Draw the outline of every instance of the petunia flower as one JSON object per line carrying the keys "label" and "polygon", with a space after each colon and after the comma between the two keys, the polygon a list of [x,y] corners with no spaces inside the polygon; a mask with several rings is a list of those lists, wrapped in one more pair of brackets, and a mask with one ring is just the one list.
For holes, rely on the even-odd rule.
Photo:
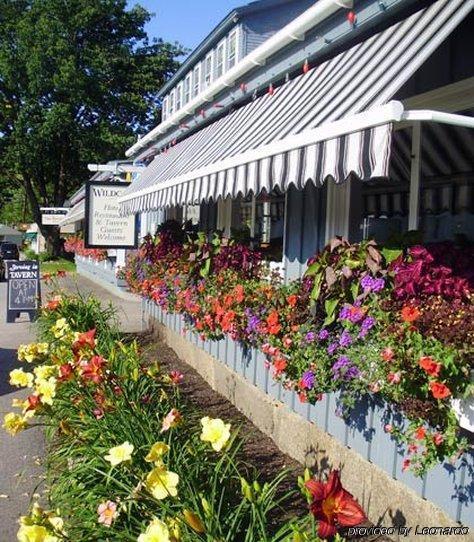
{"label": "petunia flower", "polygon": [[312,479],[307,481],[305,485],[312,497],[312,501],[310,505],[310,511],[318,521],[318,534],[321,538],[327,539],[336,534],[338,528],[356,526],[367,520],[366,516],[361,507],[351,494],[342,487],[338,470],[332,470],[326,483]]}

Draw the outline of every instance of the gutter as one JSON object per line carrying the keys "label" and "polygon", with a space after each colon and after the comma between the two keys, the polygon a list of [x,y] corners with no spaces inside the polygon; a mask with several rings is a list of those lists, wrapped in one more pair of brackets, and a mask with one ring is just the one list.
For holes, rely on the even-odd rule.
{"label": "gutter", "polygon": [[134,155],[149,143],[161,135],[165,134],[171,127],[176,126],[186,117],[194,114],[195,110],[209,102],[220,92],[229,87],[234,86],[237,80],[257,66],[263,66],[267,59],[294,41],[301,41],[307,31],[331,16],[342,8],[352,8],[353,0],[319,0],[310,8],[288,24],[241,60],[237,65],[214,82],[184,107],[175,113],[168,119],[149,132],[126,151],[125,156],[129,157]]}

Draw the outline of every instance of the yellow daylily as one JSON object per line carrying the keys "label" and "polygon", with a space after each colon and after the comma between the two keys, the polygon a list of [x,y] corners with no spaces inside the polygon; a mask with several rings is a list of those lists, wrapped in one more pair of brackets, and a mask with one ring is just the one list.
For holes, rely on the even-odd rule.
{"label": "yellow daylily", "polygon": [[12,386],[21,387],[32,387],[34,378],[33,374],[25,372],[20,367],[19,369],[15,369],[11,371],[9,375],[10,379],[9,381]]}
{"label": "yellow daylily", "polygon": [[53,534],[49,533],[46,527],[38,525],[21,525],[17,533],[17,538],[18,542],[59,542],[59,538]]}
{"label": "yellow daylily", "polygon": [[54,337],[60,339],[70,331],[70,327],[65,318],[61,318],[56,321],[56,323],[51,327],[51,331],[53,332]]}
{"label": "yellow daylily", "polygon": [[166,523],[158,519],[153,519],[146,529],[146,531],[139,536],[137,542],[171,542],[170,533]]}
{"label": "yellow daylily", "polygon": [[28,425],[25,418],[19,415],[12,412],[13,413],[7,413],[4,418],[3,428],[11,435],[15,435],[19,432],[27,428]]}
{"label": "yellow daylily", "polygon": [[53,400],[56,394],[56,390],[57,380],[55,377],[51,377],[47,379],[36,379],[35,386],[36,392],[41,398],[41,402],[45,404],[51,405],[53,404]]}
{"label": "yellow daylily", "polygon": [[118,446],[111,448],[108,453],[104,458],[109,462],[110,462],[112,466],[116,466],[123,462],[130,461],[134,450],[134,446],[127,441],[122,444]]}
{"label": "yellow daylily", "polygon": [[177,494],[177,486],[179,482],[179,477],[175,472],[167,471],[164,467],[160,466],[153,469],[146,477],[145,486],[156,499],[162,500],[170,496],[175,497]]}
{"label": "yellow daylily", "polygon": [[161,465],[162,463],[162,458],[170,449],[169,445],[163,442],[159,441],[154,444],[145,458],[145,461],[150,462],[157,463]]}
{"label": "yellow daylily", "polygon": [[230,424],[226,424],[219,418],[215,419],[207,417],[201,418],[202,432],[200,437],[202,441],[209,442],[214,450],[217,452],[221,451],[228,441],[230,437]]}
{"label": "yellow daylily", "polygon": [[57,367],[50,365],[41,365],[34,368],[33,371],[37,379],[38,379],[42,380],[47,379],[52,376],[56,376],[58,374],[58,370]]}

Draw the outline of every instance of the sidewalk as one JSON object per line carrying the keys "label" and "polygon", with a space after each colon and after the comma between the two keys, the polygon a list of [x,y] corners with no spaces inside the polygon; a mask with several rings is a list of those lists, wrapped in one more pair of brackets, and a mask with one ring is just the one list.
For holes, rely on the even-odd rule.
{"label": "sidewalk", "polygon": [[[44,454],[45,446],[42,429],[33,428],[12,437],[0,428],[0,542],[11,542],[15,540],[18,527],[17,520],[19,516],[27,513],[32,495],[42,493],[42,469],[38,462]],[[20,344],[35,341],[34,327],[29,324],[28,317],[24,314],[15,324],[6,324],[6,282],[0,284],[0,416],[2,420],[5,413],[12,411],[11,404],[14,398],[24,399],[28,393],[24,390],[17,390],[8,384],[10,370],[22,365],[17,361],[16,350]],[[112,303],[117,309],[122,331],[139,333],[142,329],[141,303],[138,297],[125,300],[116,296],[87,279],[78,275],[73,275],[60,280],[60,285],[72,293],[79,292],[83,295],[93,295],[99,298],[103,304]],[[48,287],[43,287],[43,297],[47,296]]]}

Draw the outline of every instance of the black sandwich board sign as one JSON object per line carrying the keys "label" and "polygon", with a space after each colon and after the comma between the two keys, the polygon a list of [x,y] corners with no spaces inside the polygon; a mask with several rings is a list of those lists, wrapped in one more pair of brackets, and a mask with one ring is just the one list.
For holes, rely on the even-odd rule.
{"label": "black sandwich board sign", "polygon": [[18,318],[22,312],[28,313],[31,321],[36,318],[40,305],[40,276],[39,263],[36,261],[13,261],[5,261],[8,279],[7,288],[7,323],[14,323],[16,318]]}

